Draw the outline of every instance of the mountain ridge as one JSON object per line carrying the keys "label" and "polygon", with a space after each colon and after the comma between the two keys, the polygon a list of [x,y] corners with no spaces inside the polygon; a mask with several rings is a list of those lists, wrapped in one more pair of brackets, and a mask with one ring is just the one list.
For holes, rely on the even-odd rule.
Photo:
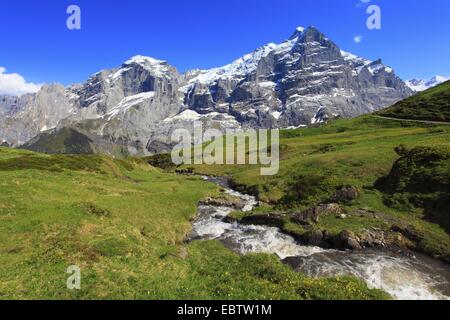
{"label": "mountain ridge", "polygon": [[[181,73],[166,61],[138,55],[131,58],[117,68],[97,72],[84,83],[65,88],[58,84],[44,86],[38,93],[19,98],[16,108],[0,121],[0,138],[15,146],[23,145],[47,131],[65,128],[76,128],[94,140],[104,140],[109,144],[121,145],[132,155],[143,155],[166,151],[171,148],[170,134],[174,129],[191,127],[193,119],[202,121],[205,127],[216,127],[222,130],[231,129],[299,127],[325,121],[335,116],[352,117],[379,110],[409,96],[413,93],[400,78],[396,76],[393,69],[384,65],[381,60],[371,61],[343,51],[315,27],[298,27],[287,40],[279,44],[267,44],[225,66],[206,70],[193,70]],[[190,110],[189,117],[184,111]]]}
{"label": "mountain ridge", "polygon": [[449,80],[450,80],[450,77],[446,77],[438,75],[434,77],[429,79],[418,79],[416,78],[406,81],[406,83],[413,91],[418,92],[424,91],[429,89]]}

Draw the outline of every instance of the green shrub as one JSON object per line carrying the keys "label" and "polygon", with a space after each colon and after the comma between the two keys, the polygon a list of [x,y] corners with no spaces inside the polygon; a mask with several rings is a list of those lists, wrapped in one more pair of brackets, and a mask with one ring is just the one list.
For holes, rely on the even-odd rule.
{"label": "green shrub", "polygon": [[281,202],[286,205],[307,205],[315,203],[329,197],[333,189],[331,185],[327,179],[323,176],[314,174],[308,175],[300,175],[296,176],[289,182],[287,190],[284,197]]}
{"label": "green shrub", "polygon": [[154,167],[160,168],[164,170],[169,170],[175,168],[176,166],[173,162],[170,154],[160,154],[152,156],[146,158],[147,162]]}
{"label": "green shrub", "polygon": [[391,171],[388,176],[381,179],[376,184],[379,189],[385,192],[384,200],[387,205],[405,210],[409,210],[416,207],[425,209],[425,214],[427,218],[442,225],[449,230],[450,224],[450,148],[446,147],[419,147],[409,150],[402,146],[398,146],[395,151],[402,157],[395,162]]}

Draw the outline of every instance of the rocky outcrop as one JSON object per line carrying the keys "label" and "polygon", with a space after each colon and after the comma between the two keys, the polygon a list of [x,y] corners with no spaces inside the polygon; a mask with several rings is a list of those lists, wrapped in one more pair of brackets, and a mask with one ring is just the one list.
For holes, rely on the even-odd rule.
{"label": "rocky outcrop", "polygon": [[302,240],[305,244],[313,246],[323,247],[327,247],[328,246],[327,242],[328,236],[327,232],[326,232],[319,230],[313,230],[309,232],[308,232],[302,236]]}
{"label": "rocky outcrop", "polygon": [[391,227],[392,231],[400,234],[409,240],[413,241],[414,242],[420,242],[424,238],[423,234],[419,232],[416,228],[410,225],[402,225],[396,224]]}
{"label": "rocky outcrop", "polygon": [[[241,218],[243,219],[239,219],[240,224],[251,225],[259,225],[275,227],[279,228],[283,228],[285,221],[285,216],[282,215],[284,214],[255,214],[257,215],[252,215]],[[235,222],[232,217],[227,217],[226,221],[229,222]]]}
{"label": "rocky outcrop", "polygon": [[[395,249],[416,249],[416,244],[422,240],[420,233],[410,226],[402,226],[395,224],[394,220],[387,217],[383,213],[362,209],[358,209],[353,212],[346,212],[343,207],[337,204],[322,204],[313,207],[300,213],[291,212],[261,213],[250,215],[237,219],[230,217],[225,218],[225,221],[229,223],[239,221],[239,223],[247,225],[258,225],[276,227],[295,238],[300,243],[307,245],[316,246],[328,249],[347,250],[351,250],[356,251],[364,249],[373,248],[382,249],[386,248]],[[328,215],[332,215],[338,219],[357,218],[382,219],[387,223],[393,223],[391,230],[372,227],[363,229],[356,233],[352,231],[344,229],[338,233],[334,233],[320,228],[320,218]],[[288,226],[293,223],[298,224],[298,230]]]}
{"label": "rocky outcrop", "polygon": [[15,112],[17,110],[19,99],[19,97],[14,96],[0,95],[0,115],[6,115],[11,112]]}
{"label": "rocky outcrop", "polygon": [[56,84],[43,86],[36,94],[30,94],[22,96],[16,100],[14,107],[10,109],[6,117],[0,121],[0,140],[4,140],[14,146],[18,146],[28,142],[31,138],[35,137],[41,133],[56,127],[62,119],[69,117],[71,114],[70,98],[68,96],[68,91],[62,85]]}
{"label": "rocky outcrop", "polygon": [[357,199],[359,195],[359,192],[357,188],[352,186],[345,186],[343,187],[342,187],[333,194],[332,200],[339,203],[349,203]]}
{"label": "rocky outcrop", "polygon": [[375,228],[361,230],[358,234],[348,230],[344,230],[339,233],[340,234],[334,235],[325,230],[314,229],[306,232],[300,236],[296,235],[296,239],[305,244],[310,245],[341,250],[351,250],[356,251],[369,248],[376,248],[380,249],[385,248],[391,248],[410,249],[415,247],[409,239],[398,233]]}
{"label": "rocky outcrop", "polygon": [[228,207],[233,208],[237,210],[241,210],[245,207],[245,203],[242,199],[238,198],[230,198],[226,197],[228,198],[209,198],[199,201],[199,205],[207,206],[224,207]]}
{"label": "rocky outcrop", "polygon": [[335,248],[336,247],[338,247],[342,249],[359,250],[363,249],[360,243],[360,239],[352,232],[347,230],[343,230],[335,240],[332,240],[332,242],[336,242]]}
{"label": "rocky outcrop", "polygon": [[262,225],[278,227],[283,227],[285,221],[289,220],[297,224],[306,226],[310,226],[319,222],[320,217],[331,214],[335,215],[340,214],[345,211],[343,209],[340,205],[332,203],[334,204],[321,204],[310,208],[301,212],[289,212],[267,213],[260,213],[253,215],[246,216],[239,220],[240,223],[247,224]]}
{"label": "rocky outcrop", "polygon": [[329,204],[321,204],[312,207],[304,211],[298,213],[294,213],[292,220],[297,223],[302,224],[307,224],[310,222],[318,223],[321,216],[332,214],[337,215],[342,214],[344,211],[340,205],[335,203]]}

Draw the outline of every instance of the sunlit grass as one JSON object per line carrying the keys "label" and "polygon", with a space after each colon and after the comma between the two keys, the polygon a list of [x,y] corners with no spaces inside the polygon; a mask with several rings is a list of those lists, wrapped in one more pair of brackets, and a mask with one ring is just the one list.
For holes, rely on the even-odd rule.
{"label": "sunlit grass", "polygon": [[[394,163],[399,157],[395,150],[400,144],[409,149],[420,146],[443,146],[450,147],[450,126],[415,123],[391,120],[369,115],[350,120],[338,120],[322,127],[282,131],[280,144],[281,155],[280,172],[275,176],[261,176],[258,166],[206,166],[193,166],[198,173],[217,175],[229,175],[235,184],[247,192],[254,193],[263,201],[274,206],[264,211],[290,209],[295,203],[289,203],[287,209],[283,200],[289,189],[289,184],[302,176],[320,176],[332,189],[344,185],[356,186],[360,192],[360,198],[346,208],[350,213],[359,208],[363,208],[384,213],[393,219],[389,224],[362,218],[338,219],[334,216],[327,217],[316,226],[333,233],[338,233],[343,230],[350,230],[358,232],[370,227],[377,227],[388,230],[394,222],[413,226],[424,234],[426,245],[419,244],[420,250],[444,259],[450,259],[450,238],[443,227],[424,220],[420,210],[405,210],[389,208],[383,201],[383,195],[374,188],[376,181],[389,173]],[[315,201],[327,201],[331,195],[327,192],[315,196]],[[304,232],[304,228],[297,228],[286,222],[288,231],[294,228],[300,233]],[[305,209],[308,204],[304,204],[295,209]],[[312,200],[308,205],[312,206],[316,203]],[[262,210],[258,209],[255,214]]]}
{"label": "sunlit grass", "polygon": [[[363,282],[352,278],[332,279],[311,279],[293,271],[270,255],[239,256],[216,242],[196,242],[187,244],[183,241],[191,229],[191,221],[196,215],[198,201],[203,198],[218,195],[217,187],[198,178],[164,173],[137,159],[116,160],[103,156],[49,156],[0,147],[0,299],[305,299],[366,299],[389,298],[386,294],[376,290],[369,290]],[[66,268],[74,264],[81,268],[81,291],[71,291],[66,288]]]}

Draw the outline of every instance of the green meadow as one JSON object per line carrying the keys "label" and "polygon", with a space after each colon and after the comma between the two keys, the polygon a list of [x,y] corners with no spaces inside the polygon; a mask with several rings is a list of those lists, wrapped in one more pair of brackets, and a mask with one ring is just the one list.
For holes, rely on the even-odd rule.
{"label": "green meadow", "polygon": [[[274,176],[261,176],[259,166],[233,165],[208,166],[204,165],[190,166],[195,172],[203,174],[229,176],[238,189],[254,194],[265,204],[251,213],[237,213],[233,216],[239,220],[246,216],[273,213],[280,213],[286,216],[280,227],[290,234],[302,236],[313,229],[326,231],[334,235],[346,230],[353,232],[357,235],[368,228],[376,228],[390,232],[394,226],[401,226],[414,231],[413,243],[408,243],[408,247],[446,261],[450,261],[450,238],[448,232],[449,221],[450,169],[450,125],[412,122],[383,118],[372,114],[349,120],[336,120],[317,128],[310,128],[282,131],[280,142],[280,172]],[[329,203],[334,192],[348,186],[358,189],[359,197],[354,201],[343,204],[350,217],[341,220],[334,215],[327,215],[311,228],[305,228],[293,222],[290,214],[304,210],[320,203]],[[400,159],[399,150],[411,150],[422,147],[434,154],[442,154],[441,158],[419,159],[416,163],[407,159],[402,162],[412,163],[409,171],[405,169],[404,189],[391,194],[378,186],[383,179],[387,179],[395,163]],[[411,193],[410,189],[418,186],[406,185],[406,181],[415,181],[420,184],[420,177],[436,187]],[[431,214],[424,204],[427,201],[415,201],[428,197],[429,202],[440,198],[441,206]],[[364,217],[351,215],[359,209],[378,212],[383,218]],[[424,170],[416,170],[415,166],[422,166]]]}
{"label": "green meadow", "polygon": [[[229,217],[236,220],[272,216],[280,229],[300,240],[318,230],[334,237],[346,232],[361,237],[369,229],[383,232],[391,246],[415,250],[450,263],[450,125],[431,121],[448,121],[447,82],[374,115],[368,115],[349,120],[339,119],[315,128],[280,131],[280,170],[276,176],[262,176],[259,165],[193,165],[173,166],[170,155],[159,155],[147,158],[114,159],[103,155],[50,155],[8,148],[0,148],[0,299],[364,299],[390,299],[385,292],[370,289],[361,281],[351,277],[314,279],[293,271],[272,255],[260,254],[238,255],[227,249],[218,241],[202,241],[186,242],[200,200],[210,197],[225,197],[219,187],[193,175],[179,175],[174,172],[227,176],[236,189],[258,196],[261,206],[249,213],[235,212]],[[295,216],[320,204],[336,202],[336,195],[343,190],[356,190],[357,196],[339,203],[345,215],[325,214],[312,223],[299,223]],[[67,290],[67,268],[74,265],[81,269],[81,290]],[[76,138],[70,146],[76,152],[84,150],[82,140]],[[61,152],[67,152],[66,137],[55,145]],[[55,144],[50,140],[41,146],[43,150]],[[242,151],[248,157],[251,150],[241,145]]]}
{"label": "green meadow", "polygon": [[[210,196],[221,196],[217,186],[205,182],[198,178],[176,175],[156,169],[140,159],[119,160],[99,155],[88,156],[48,155],[0,147],[0,299],[389,299],[388,295],[378,290],[369,290],[363,282],[353,278],[312,279],[293,271],[274,256],[255,254],[240,256],[230,251],[215,241],[185,243],[184,239],[191,230],[191,222],[196,216],[198,200]],[[81,268],[81,290],[67,290],[68,267],[74,265]],[[432,137],[427,128],[410,128],[411,132],[425,138]],[[249,168],[235,177],[243,182],[253,174]],[[443,135],[435,133],[435,139]]]}

